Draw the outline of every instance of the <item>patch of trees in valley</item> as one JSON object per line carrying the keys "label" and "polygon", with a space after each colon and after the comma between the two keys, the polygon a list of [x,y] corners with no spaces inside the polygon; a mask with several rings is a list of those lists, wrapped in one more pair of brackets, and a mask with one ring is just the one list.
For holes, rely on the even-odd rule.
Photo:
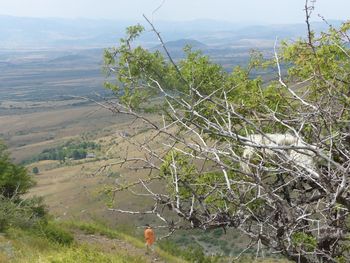
{"label": "patch of trees in valley", "polygon": [[78,160],[80,159],[84,159],[88,157],[95,157],[94,151],[98,151],[102,148],[100,145],[90,141],[77,142],[69,141],[64,144],[56,147],[43,150],[41,153],[26,161],[23,163],[31,163],[40,161],[45,160],[57,160],[63,162],[68,159]]}

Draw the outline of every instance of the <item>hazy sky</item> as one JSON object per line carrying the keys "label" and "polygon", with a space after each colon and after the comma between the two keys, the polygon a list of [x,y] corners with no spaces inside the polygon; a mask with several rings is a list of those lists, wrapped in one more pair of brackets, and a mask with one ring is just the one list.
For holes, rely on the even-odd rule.
{"label": "hazy sky", "polygon": [[[165,0],[163,5],[154,15],[154,19],[165,20],[180,20],[203,19],[201,18],[239,22],[280,23],[287,23],[304,22],[304,16],[303,9],[305,0]],[[153,12],[164,0],[0,0],[0,14],[5,15],[40,17],[56,17],[75,18],[79,17],[96,18],[137,20],[141,19],[143,12],[151,18]],[[328,19],[346,19],[350,18],[350,0],[317,0],[316,7],[313,20],[317,20],[318,12]]]}

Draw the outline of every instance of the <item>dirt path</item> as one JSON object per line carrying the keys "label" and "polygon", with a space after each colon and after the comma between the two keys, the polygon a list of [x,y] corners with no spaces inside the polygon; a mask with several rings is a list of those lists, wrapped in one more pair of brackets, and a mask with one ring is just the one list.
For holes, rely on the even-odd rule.
{"label": "dirt path", "polygon": [[146,249],[141,249],[136,247],[131,244],[119,239],[110,239],[106,237],[97,234],[89,235],[78,231],[75,235],[75,240],[80,244],[89,244],[100,247],[103,251],[112,253],[118,251],[122,251],[129,255],[138,256],[143,258],[145,263],[151,263],[155,262],[160,263],[167,263],[161,259],[155,252],[151,252],[148,254],[146,254]]}

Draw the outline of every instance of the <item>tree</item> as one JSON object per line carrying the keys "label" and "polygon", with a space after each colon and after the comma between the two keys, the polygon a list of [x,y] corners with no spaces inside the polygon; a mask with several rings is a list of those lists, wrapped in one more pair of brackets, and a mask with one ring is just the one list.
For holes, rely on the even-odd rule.
{"label": "tree", "polygon": [[[139,46],[134,47],[132,43],[144,30],[140,25],[128,28],[126,38],[122,39],[119,47],[105,50],[105,65],[117,79],[116,83],[106,83],[106,87],[114,91],[119,100],[103,105],[113,111],[131,116],[151,130],[143,141],[127,139],[142,152],[143,156],[126,157],[113,164],[129,165],[131,169],[147,169],[151,172],[148,180],[137,180],[130,185],[117,187],[114,191],[126,190],[141,185],[145,190],[144,196],[148,196],[154,200],[153,209],[142,211],[128,211],[111,207],[112,211],[136,214],[154,214],[168,226],[171,233],[179,228],[238,228],[252,239],[248,248],[255,246],[258,252],[267,247],[297,262],[324,262],[349,261],[347,237],[349,233],[348,219],[350,206],[349,182],[350,146],[350,60],[349,39],[350,22],[344,23],[338,30],[330,26],[328,32],[317,34],[311,30],[309,20],[313,8],[306,3],[305,7],[308,36],[293,43],[284,42],[278,49],[276,43],[274,59],[264,60],[260,54],[254,54],[246,68],[238,67],[228,72],[197,51],[185,48],[186,58],[176,63],[172,59],[158,31],[149,23],[163,45],[166,58],[159,52],[151,52]],[[252,77],[266,67],[276,68],[276,80],[264,81],[262,77]],[[166,208],[174,212],[181,220],[166,217],[163,212]],[[161,121],[157,122],[147,114],[151,110],[158,112]],[[161,181],[165,189],[151,187],[154,180]],[[282,66],[287,69],[284,75]]]}
{"label": "tree", "polygon": [[34,166],[32,170],[33,174],[39,174],[39,170],[38,167],[35,166],[35,168]]}
{"label": "tree", "polygon": [[74,160],[84,159],[85,158],[87,154],[86,150],[82,149],[74,149],[72,153],[72,155],[71,155]]}
{"label": "tree", "polygon": [[6,146],[0,142],[0,194],[6,198],[11,198],[18,197],[23,194],[26,193],[29,188],[34,185],[34,182],[24,167],[12,163],[6,150]]}
{"label": "tree", "polygon": [[[23,195],[35,184],[33,180],[24,167],[14,164],[10,159],[5,145],[0,140],[0,231],[3,232],[9,227],[32,228],[38,224],[44,224],[47,220],[47,208],[43,203],[43,199],[36,197],[23,199]],[[38,167],[34,167],[33,172],[38,171]]]}

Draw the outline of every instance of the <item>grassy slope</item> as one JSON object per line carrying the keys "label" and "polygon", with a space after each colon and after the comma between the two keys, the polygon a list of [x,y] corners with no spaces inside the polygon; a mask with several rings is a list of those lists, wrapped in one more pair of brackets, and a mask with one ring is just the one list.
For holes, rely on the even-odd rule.
{"label": "grassy slope", "polygon": [[0,251],[0,262],[18,263],[41,262],[63,262],[111,262],[115,263],[124,262],[142,262],[140,258],[131,256],[125,251],[118,251],[114,253],[106,253],[96,246],[85,244],[74,244],[70,246],[65,246],[49,241],[47,238],[34,235],[32,233],[19,230],[11,229],[7,235],[3,237],[0,243],[4,248]]}
{"label": "grassy slope", "polygon": [[[116,161],[118,159],[111,159],[107,160],[88,160],[72,161],[62,165],[55,161],[42,161],[28,166],[30,171],[34,166],[38,166],[41,173],[35,177],[39,184],[31,190],[31,195],[39,195],[44,197],[52,213],[62,220],[69,220],[94,222],[98,221],[136,236],[142,237],[142,226],[146,223],[157,224],[154,218],[143,216],[133,216],[115,213],[107,211],[106,201],[101,193],[106,186],[114,184],[116,179],[120,182],[129,182],[136,181],[140,178],[143,178],[148,175],[143,171],[135,171],[131,172],[127,169],[119,166],[113,166],[108,170],[99,174],[92,176],[99,168],[109,163]],[[204,247],[207,253],[221,253],[220,251],[227,251],[233,255],[237,255],[246,248],[247,240],[241,237],[239,233],[234,230],[227,235],[216,236],[212,233],[205,233],[201,231],[190,233],[180,233],[177,237],[173,239],[174,242],[186,246],[196,243]],[[96,140],[102,147],[103,156],[107,156],[110,158],[123,158],[123,154],[127,148],[130,155],[137,156],[138,151],[128,144],[128,142],[119,135],[119,131],[126,131],[130,134],[139,134],[133,139],[142,139],[146,132],[139,128],[131,127],[124,123],[112,128],[113,134],[106,136],[97,136]],[[151,207],[151,203],[144,198],[140,199],[127,192],[116,193],[115,199],[119,207],[129,210],[136,209],[147,210],[148,206]],[[108,177],[107,175],[113,171],[122,177]]]}
{"label": "grassy slope", "polygon": [[[107,136],[96,136],[95,142],[101,145],[102,149],[98,156],[110,158],[108,160],[100,159],[95,160],[88,159],[76,161],[70,161],[64,164],[54,161],[43,161],[29,165],[27,170],[31,171],[34,166],[38,167],[40,172],[35,178],[38,184],[30,191],[30,195],[36,195],[43,196],[52,213],[62,219],[93,220],[105,220],[110,222],[112,226],[128,223],[135,223],[135,217],[130,217],[130,215],[122,215],[109,212],[106,208],[106,203],[103,195],[101,195],[106,186],[115,185],[116,180],[120,183],[126,183],[136,181],[147,176],[147,171],[131,171],[126,168],[118,166],[112,166],[102,172],[95,174],[101,167],[124,158],[127,149],[130,156],[135,156],[140,155],[139,151],[128,144],[129,143],[119,134],[126,131],[129,134],[137,134],[136,138],[143,138],[143,132],[141,127],[129,127],[127,123],[120,123],[119,125],[110,127],[111,134]],[[152,204],[143,198],[136,197],[129,193],[125,192],[116,195],[115,199],[119,205],[127,204],[126,209],[146,209]],[[137,217],[135,225],[154,222],[144,222],[148,218]],[[114,172],[114,176],[107,176]]]}
{"label": "grassy slope", "polygon": [[[36,175],[37,185],[31,190],[30,195],[36,195],[43,196],[51,211],[59,220],[73,220],[77,221],[102,222],[112,227],[142,238],[142,228],[138,228],[146,223],[157,224],[154,218],[147,216],[133,216],[108,212],[106,205],[106,201],[101,193],[106,187],[114,184],[116,179],[122,183],[135,181],[148,175],[143,171],[132,171],[119,166],[114,166],[99,174],[92,176],[100,167],[107,164],[123,158],[127,149],[130,157],[140,154],[138,150],[129,145],[126,139],[122,137],[121,133],[126,132],[131,135],[137,135],[132,139],[143,140],[148,131],[138,122],[129,127],[130,122],[117,116],[113,116],[114,123],[102,130],[103,122],[96,122],[97,128],[101,130],[94,133],[90,140],[94,140],[101,145],[103,150],[97,156],[111,158],[107,160],[90,160],[70,161],[64,164],[54,161],[43,161],[27,166],[30,172],[35,165],[39,168],[40,174]],[[231,239],[231,235],[215,238],[209,233],[180,233],[181,240],[173,239],[177,244],[199,244],[204,247],[207,253],[221,253],[223,247],[235,255],[239,254],[245,248],[246,240],[241,238]],[[139,208],[146,210],[151,207],[151,203],[143,198],[136,197],[127,192],[117,194],[115,199],[119,207],[130,210]],[[27,146],[17,148],[17,151],[25,155],[34,154],[37,143],[33,139]],[[62,120],[57,118],[54,123],[43,121],[41,125],[46,123],[48,132],[54,126]],[[63,142],[72,138],[75,133],[68,133],[66,138],[63,133],[59,140]],[[86,125],[78,121],[77,130],[81,130]],[[107,177],[112,171],[121,177]],[[31,119],[25,119],[23,125],[27,125]],[[58,142],[55,138],[52,145]],[[45,143],[46,148],[51,146]],[[59,109],[58,114],[62,116]]]}
{"label": "grassy slope", "polygon": [[77,138],[82,135],[89,136],[102,135],[110,133],[109,127],[117,124],[119,125],[128,121],[125,117],[118,115],[113,116],[111,112],[93,104],[86,104],[79,106],[67,106],[46,108],[31,112],[32,111],[25,112],[13,110],[12,114],[3,114],[0,107],[0,139],[3,139],[10,148],[12,157],[18,162],[22,161],[29,158],[47,148],[54,147],[72,138]]}
{"label": "grassy slope", "polygon": [[[39,234],[30,230],[10,229],[4,234],[0,234],[0,262],[15,263],[109,263],[149,263],[153,262],[164,263],[175,263],[198,262],[193,260],[189,261],[183,260],[179,254],[175,256],[157,247],[154,252],[147,254],[144,245],[142,241],[118,231],[113,230],[102,225],[89,223],[75,222],[71,222],[59,223],[55,225],[72,233],[75,239],[73,243],[69,245],[62,245],[45,236]],[[285,260],[266,258],[262,259],[251,256],[249,257],[243,257],[237,261],[227,258],[222,258],[212,262],[222,263],[226,262],[249,263],[247,262],[266,263],[289,263]]]}
{"label": "grassy slope", "polygon": [[86,262],[97,263],[101,262],[121,263],[128,262],[132,263],[153,262],[153,258],[157,258],[157,262],[181,263],[186,261],[173,256],[158,248],[154,254],[146,255],[143,242],[125,234],[118,232],[96,224],[72,223],[60,224],[61,228],[69,229],[70,232],[74,233],[75,239],[74,243],[70,245],[61,245],[44,236],[29,230],[9,229],[6,234],[0,236],[0,262],[19,263],[33,263],[37,262],[46,263],[80,263]]}

